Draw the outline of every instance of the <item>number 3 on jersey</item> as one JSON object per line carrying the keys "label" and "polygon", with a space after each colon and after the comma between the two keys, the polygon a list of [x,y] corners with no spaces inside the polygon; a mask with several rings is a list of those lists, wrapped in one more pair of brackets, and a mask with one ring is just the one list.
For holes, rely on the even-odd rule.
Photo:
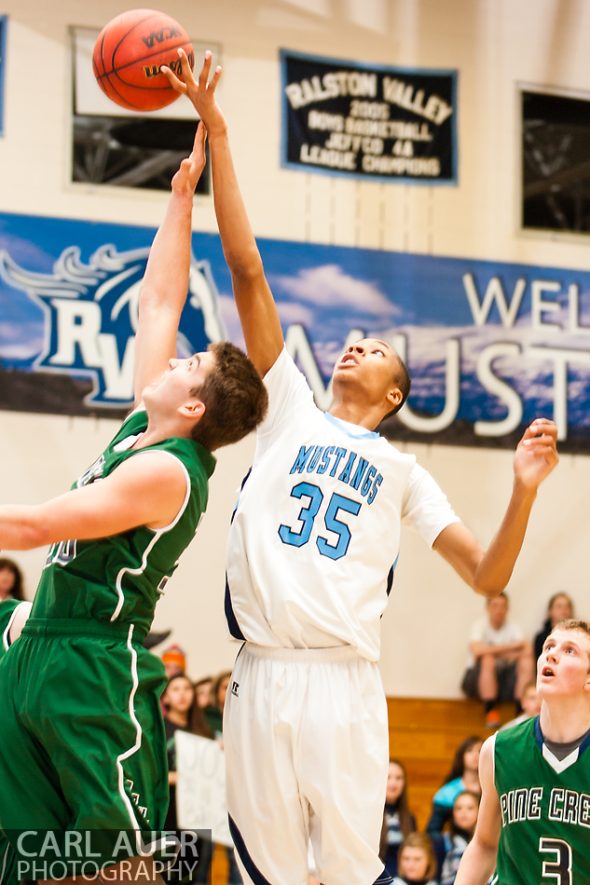
{"label": "number 3 on jersey", "polygon": [[[327,530],[337,536],[337,543],[330,543],[329,539],[320,535],[316,538],[316,545],[321,555],[337,560],[346,555],[351,539],[351,532],[348,525],[337,517],[341,511],[357,516],[361,508],[361,503],[345,497],[337,493],[333,493],[328,502],[322,519]],[[283,543],[296,547],[303,547],[310,539],[314,523],[322,506],[324,495],[319,487],[306,481],[295,485],[291,491],[291,497],[309,501],[299,512],[298,519],[302,525],[298,529],[282,524],[277,531]]]}
{"label": "number 3 on jersey", "polygon": [[542,866],[542,876],[545,880],[546,876],[559,885],[572,885],[573,881],[572,868],[572,851],[570,846],[565,840],[553,838],[543,837],[539,841],[539,851],[543,854],[549,855],[549,859],[544,860]]}

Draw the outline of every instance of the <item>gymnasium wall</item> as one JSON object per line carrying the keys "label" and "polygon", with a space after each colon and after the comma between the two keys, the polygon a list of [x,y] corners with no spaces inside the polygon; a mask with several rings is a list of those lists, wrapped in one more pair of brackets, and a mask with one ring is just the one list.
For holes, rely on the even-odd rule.
{"label": "gymnasium wall", "polygon": [[[217,0],[214,4],[168,0],[164,8],[201,41],[220,44],[225,74],[219,99],[229,119],[238,171],[256,235],[287,240],[590,270],[590,254],[586,238],[524,233],[519,229],[519,166],[517,82],[584,92],[590,85],[590,68],[585,37],[590,27],[590,7],[582,0],[310,0],[291,2]],[[280,48],[392,66],[456,69],[459,75],[458,185],[452,188],[346,180],[279,168]],[[69,25],[98,27],[133,3],[6,0],[3,10],[9,17],[3,136],[0,140],[0,211],[156,227],[165,209],[166,194],[70,184],[71,103]],[[484,605],[436,555],[425,552],[421,540],[405,532],[391,602],[383,622],[383,678],[388,694],[454,698],[464,664],[465,636]],[[160,603],[155,628],[174,627],[173,639],[189,651],[189,669],[194,678],[230,666],[236,649],[226,638],[223,615],[224,551],[227,526],[239,481],[247,469],[253,448],[251,439],[220,453],[208,513]],[[541,623],[547,597],[560,588],[572,593],[581,615],[590,616],[586,577],[590,458],[567,454],[540,492],[523,552],[510,585],[514,616],[531,635]],[[3,502],[31,503],[59,493],[88,465],[113,432],[115,422],[104,419],[1,412],[0,486]],[[503,450],[403,443],[446,489],[458,512],[485,544],[494,535],[511,490],[511,453]],[[205,232],[216,231],[211,198],[196,199],[194,229]],[[31,593],[43,561],[43,551],[18,554]]]}

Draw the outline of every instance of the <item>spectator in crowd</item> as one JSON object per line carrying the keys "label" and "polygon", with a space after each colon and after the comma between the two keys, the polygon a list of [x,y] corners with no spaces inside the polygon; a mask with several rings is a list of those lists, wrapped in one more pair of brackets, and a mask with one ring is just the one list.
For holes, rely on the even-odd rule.
{"label": "spectator in crowd", "polygon": [[200,678],[194,685],[196,694],[196,701],[198,706],[203,710],[212,704],[212,696],[213,678],[210,676]]}
{"label": "spectator in crowd", "polygon": [[542,653],[544,643],[546,639],[557,624],[563,620],[573,619],[575,617],[573,601],[567,593],[560,591],[552,596],[549,600],[547,610],[547,616],[542,628],[536,635],[534,641],[534,656],[536,662]]}
{"label": "spectator in crowd", "polygon": [[451,768],[441,787],[434,795],[431,816],[427,826],[427,832],[434,836],[441,833],[446,822],[451,818],[454,801],[459,794],[467,790],[474,792],[479,795],[481,791],[478,769],[482,741],[479,736],[470,736],[459,745],[456,751]]}
{"label": "spectator in crowd", "polygon": [[499,730],[502,731],[520,724],[529,718],[539,714],[541,706],[541,698],[537,690],[536,682],[532,681],[525,686],[521,699],[522,713],[502,726]]}
{"label": "spectator in crowd", "polygon": [[16,562],[8,558],[0,557],[0,601],[8,599],[24,600],[23,585],[23,577],[22,572]]}
{"label": "spectator in crowd", "polygon": [[231,671],[225,671],[218,675],[213,684],[211,691],[211,702],[209,706],[205,708],[204,713],[210,728],[216,738],[222,738],[223,726],[223,712],[227,690],[231,676]]}
{"label": "spectator in crowd", "polygon": [[432,841],[428,835],[421,833],[412,833],[402,843],[398,856],[399,872],[393,881],[393,885],[438,885],[436,878],[436,861]]}
{"label": "spectator in crowd", "polygon": [[453,885],[459,866],[461,858],[474,833],[480,804],[480,794],[467,790],[459,794],[454,800],[449,832],[444,834],[444,839],[446,851],[444,857],[440,879],[441,885]]}
{"label": "spectator in crowd", "polygon": [[[169,678],[167,686],[162,696],[162,703],[167,744],[170,802],[165,824],[165,830],[178,830],[176,802],[176,789],[177,779],[175,733],[181,730],[203,737],[212,739],[213,735],[206,722],[202,710],[197,706],[195,689],[190,679],[183,673],[177,673]],[[198,864],[192,881],[204,883],[211,881],[209,877],[212,857],[212,843],[201,838]]]}
{"label": "spectator in crowd", "polygon": [[499,702],[515,701],[520,713],[520,701],[525,684],[533,680],[534,666],[531,644],[524,640],[522,630],[508,619],[509,600],[505,592],[486,600],[486,616],[474,624],[470,637],[468,666],[462,682],[462,689],[468,697],[479,699],[483,702],[486,714],[486,727],[494,729],[500,726],[500,717],[497,707]]}
{"label": "spectator in crowd", "polygon": [[398,759],[390,759],[389,765],[380,852],[380,856],[388,873],[394,876],[398,873],[398,854],[401,843],[408,835],[416,830],[416,821],[408,806],[406,769]]}
{"label": "spectator in crowd", "polygon": [[174,737],[177,730],[183,730],[204,737],[212,739],[213,735],[202,713],[195,700],[195,689],[189,677],[182,673],[178,673],[169,678],[167,686],[162,696],[162,702],[168,751],[168,761],[170,792],[170,804],[165,826],[173,829],[177,828],[176,815],[176,766],[175,743]]}
{"label": "spectator in crowd", "polygon": [[187,662],[186,654],[182,648],[178,645],[174,644],[165,649],[161,656],[162,661],[164,664],[166,677],[169,679],[176,675],[185,674],[186,670]]}

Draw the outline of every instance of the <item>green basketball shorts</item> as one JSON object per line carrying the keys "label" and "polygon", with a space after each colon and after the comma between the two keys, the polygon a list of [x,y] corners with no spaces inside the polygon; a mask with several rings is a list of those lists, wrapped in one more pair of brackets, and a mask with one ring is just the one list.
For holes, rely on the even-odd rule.
{"label": "green basketball shorts", "polygon": [[[132,830],[148,834],[163,827],[168,805],[168,782],[165,734],[159,699],[166,681],[161,661],[142,647],[143,636],[135,635],[133,625],[113,625],[94,621],[29,619],[21,636],[0,661],[0,746],[11,750],[0,754],[0,826],[13,842],[13,833],[24,830]],[[108,849],[103,860],[109,862]]]}

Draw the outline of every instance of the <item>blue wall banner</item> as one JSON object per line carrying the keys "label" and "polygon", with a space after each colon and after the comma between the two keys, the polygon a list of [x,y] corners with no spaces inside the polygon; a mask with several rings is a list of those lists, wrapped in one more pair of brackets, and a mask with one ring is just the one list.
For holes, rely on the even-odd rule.
{"label": "blue wall banner", "polygon": [[6,44],[8,21],[6,16],[0,15],[0,135],[4,134],[4,100],[5,78],[6,54]]}
{"label": "blue wall banner", "polygon": [[281,101],[282,127],[281,161],[283,166],[301,170],[393,181],[434,184],[455,184],[457,180],[457,72],[445,70],[393,68],[307,55],[289,50],[280,50],[282,97]]}
{"label": "blue wall banner", "polygon": [[[556,419],[562,450],[590,452],[590,272],[264,239],[259,243],[269,281],[276,298],[288,346],[307,378],[321,408],[330,403],[329,375],[339,354],[349,341],[367,334],[389,340],[408,364],[413,380],[409,404],[382,429],[393,438],[467,445],[510,446],[537,414]],[[133,355],[139,289],[154,229],[0,213],[0,408],[68,414],[119,414],[131,404]],[[195,233],[187,305],[182,318],[178,347],[184,356],[226,336],[240,344],[241,336],[231,294],[231,282],[217,235]]]}

